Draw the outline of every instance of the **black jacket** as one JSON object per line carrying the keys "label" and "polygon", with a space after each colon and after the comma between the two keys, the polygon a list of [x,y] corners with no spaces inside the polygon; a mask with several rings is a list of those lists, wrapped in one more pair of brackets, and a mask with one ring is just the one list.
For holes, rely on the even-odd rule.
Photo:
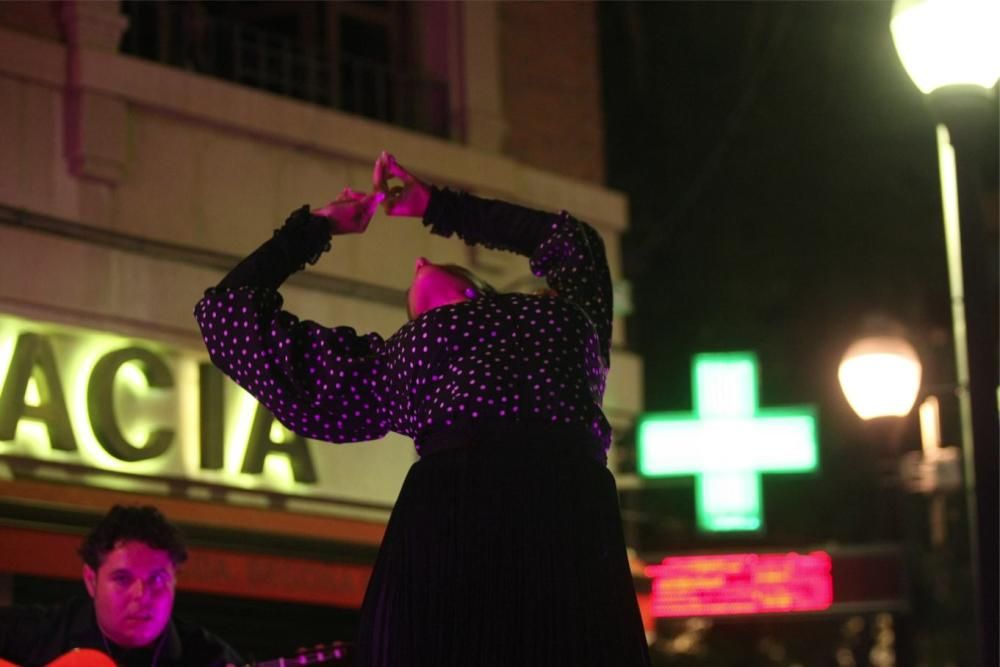
{"label": "black jacket", "polygon": [[[14,606],[0,609],[0,657],[23,667],[32,667],[45,665],[74,648],[91,648],[108,654],[109,649],[115,662],[126,667],[150,667],[155,652],[152,648],[127,650],[105,641],[98,627],[94,608],[90,599],[80,597],[54,607],[28,606]],[[221,667],[229,663],[243,665],[240,656],[222,640],[200,627],[175,618],[167,625],[164,643],[157,656],[156,667]]]}

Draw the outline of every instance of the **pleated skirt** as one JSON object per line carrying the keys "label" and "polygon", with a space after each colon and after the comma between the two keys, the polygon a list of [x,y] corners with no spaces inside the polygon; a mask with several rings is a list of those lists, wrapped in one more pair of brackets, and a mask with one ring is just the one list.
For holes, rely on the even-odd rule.
{"label": "pleated skirt", "polygon": [[605,466],[586,454],[575,433],[549,429],[506,427],[465,446],[447,448],[425,456],[411,467],[392,512],[363,604],[359,633],[357,666],[374,667],[641,667],[650,663],[627,559],[614,479]]}

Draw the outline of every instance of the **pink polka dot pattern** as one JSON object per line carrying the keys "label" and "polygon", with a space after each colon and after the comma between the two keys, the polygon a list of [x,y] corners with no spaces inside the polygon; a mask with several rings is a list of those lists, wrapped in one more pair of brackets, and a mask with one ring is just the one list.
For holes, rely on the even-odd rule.
{"label": "pink polka dot pattern", "polygon": [[349,442],[379,439],[391,431],[413,437],[419,452],[422,439],[437,430],[488,419],[585,425],[607,449],[612,431],[601,410],[608,365],[611,325],[611,286],[601,238],[591,227],[564,214],[546,216],[529,261],[533,272],[545,278],[558,296],[515,294],[490,295],[428,311],[385,340],[376,333],[359,334],[349,327],[327,328],[282,310],[282,296],[271,288],[210,289],[194,310],[213,363],[259,400],[286,426],[305,437],[332,442]]}

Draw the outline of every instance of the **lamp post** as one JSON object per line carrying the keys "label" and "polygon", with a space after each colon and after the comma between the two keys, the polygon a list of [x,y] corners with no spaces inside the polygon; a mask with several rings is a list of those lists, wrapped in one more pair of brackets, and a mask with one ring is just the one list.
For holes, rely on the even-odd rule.
{"label": "lamp post", "polygon": [[[904,337],[891,335],[875,335],[862,338],[851,344],[844,354],[838,369],[838,378],[845,396],[854,411],[864,420],[909,416],[920,393],[922,365],[912,345]],[[939,492],[954,491],[961,486],[958,451],[953,447],[942,447],[938,396],[926,394],[918,409],[922,451],[905,453],[899,461],[892,461],[898,468],[894,481],[910,491],[932,494],[931,501],[931,542],[939,546],[944,540],[944,513]]]}
{"label": "lamp post", "polygon": [[[843,356],[838,371],[838,377],[845,397],[858,416],[867,421],[908,417],[921,393],[922,364],[912,345],[903,336],[880,333],[861,338],[850,345]],[[894,508],[891,512],[895,521],[902,521],[905,515],[900,490],[927,494],[931,544],[941,553],[945,553],[947,527],[945,493],[961,487],[958,448],[941,446],[938,398],[928,394],[920,404],[919,419],[922,450],[899,452],[899,438],[891,438],[888,469],[896,472],[884,482],[893,488],[883,501]],[[921,571],[925,562],[920,550],[904,531],[901,537],[908,546],[905,551],[913,572]],[[917,608],[926,611],[927,607],[918,597]],[[888,322],[878,322],[880,328],[888,328]]]}
{"label": "lamp post", "polygon": [[962,452],[972,571],[978,596],[977,610],[980,659],[983,665],[998,665],[997,644],[993,635],[997,627],[998,591],[997,523],[998,433],[998,334],[997,249],[988,237],[981,199],[983,191],[981,160],[996,158],[996,149],[988,140],[997,122],[994,92],[1000,73],[1000,42],[996,34],[1000,19],[1000,4],[993,0],[895,0],[890,28],[897,51],[913,82],[928,96],[929,105],[940,123],[937,130],[947,257],[951,294],[957,382],[962,431]]}
{"label": "lamp post", "polygon": [[[905,417],[910,413],[919,392],[922,370],[920,361],[912,345],[904,337],[889,332],[898,328],[887,321],[876,320],[868,323],[867,328],[877,329],[878,333],[860,338],[850,345],[843,356],[838,369],[838,378],[845,397],[854,411],[865,421],[877,420],[886,425],[887,419]],[[881,469],[881,517],[887,512],[896,533],[905,522],[904,503],[899,494],[899,475],[888,473],[899,469],[899,438],[896,430],[897,437],[891,437],[883,444],[887,447],[880,457]],[[906,545],[908,531],[902,530],[897,536]],[[903,548],[908,562],[912,560],[910,548]],[[897,642],[897,646],[908,654],[905,642]],[[909,665],[909,659],[900,663]]]}

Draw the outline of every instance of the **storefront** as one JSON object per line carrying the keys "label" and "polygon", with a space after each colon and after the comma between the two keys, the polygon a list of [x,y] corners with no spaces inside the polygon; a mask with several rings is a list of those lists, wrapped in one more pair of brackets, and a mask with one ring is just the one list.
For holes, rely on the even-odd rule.
{"label": "storefront", "polygon": [[[191,312],[198,298],[301,204],[322,205],[346,187],[369,189],[374,157],[387,148],[426,180],[547,210],[577,211],[602,232],[614,275],[621,276],[620,238],[628,226],[627,199],[592,175],[554,173],[549,165],[599,165],[601,152],[540,158],[502,150],[502,132],[536,126],[537,114],[501,103],[530,91],[518,77],[501,76],[501,6],[494,3],[414,5],[416,18],[406,25],[419,47],[414,63],[452,78],[447,110],[462,132],[444,138],[271,92],[124,52],[119,48],[129,21],[118,2],[7,3],[0,12],[0,136],[16,138],[0,158],[0,602],[50,602],[82,591],[76,547],[87,529],[115,503],[155,504],[188,534],[193,553],[179,580],[178,612],[209,627],[260,660],[285,655],[295,647],[353,637],[360,602],[390,509],[415,454],[411,441],[394,435],[377,442],[337,445],[303,440],[274,422],[265,410],[210,366]],[[281,287],[288,309],[330,326],[342,323],[388,336],[406,320],[403,295],[417,254],[470,266],[498,286],[512,290],[534,286],[524,257],[492,252],[472,253],[462,244],[432,236],[418,224],[390,224],[379,216],[363,236],[338,239],[334,252]],[[641,358],[625,349],[624,317],[618,317],[604,409],[616,430],[625,433],[641,409]],[[599,133],[598,95],[592,115],[575,93],[564,101]],[[597,77],[575,62],[565,76]],[[570,30],[573,49],[596,50]]]}
{"label": "storefront", "polygon": [[[411,445],[402,438],[342,447],[307,441],[287,431],[262,407],[207,363],[204,354],[151,340],[5,315],[0,316],[0,505],[0,572],[7,576],[11,602],[40,602],[82,592],[77,548],[82,534],[114,503],[153,504],[184,528],[193,550],[179,580],[178,612],[189,611],[217,631],[260,655],[269,648],[350,638],[391,503],[391,485],[397,485],[413,457]],[[262,637],[258,625],[241,629],[246,614],[269,616],[274,632]],[[309,632],[303,617],[326,618]]]}

